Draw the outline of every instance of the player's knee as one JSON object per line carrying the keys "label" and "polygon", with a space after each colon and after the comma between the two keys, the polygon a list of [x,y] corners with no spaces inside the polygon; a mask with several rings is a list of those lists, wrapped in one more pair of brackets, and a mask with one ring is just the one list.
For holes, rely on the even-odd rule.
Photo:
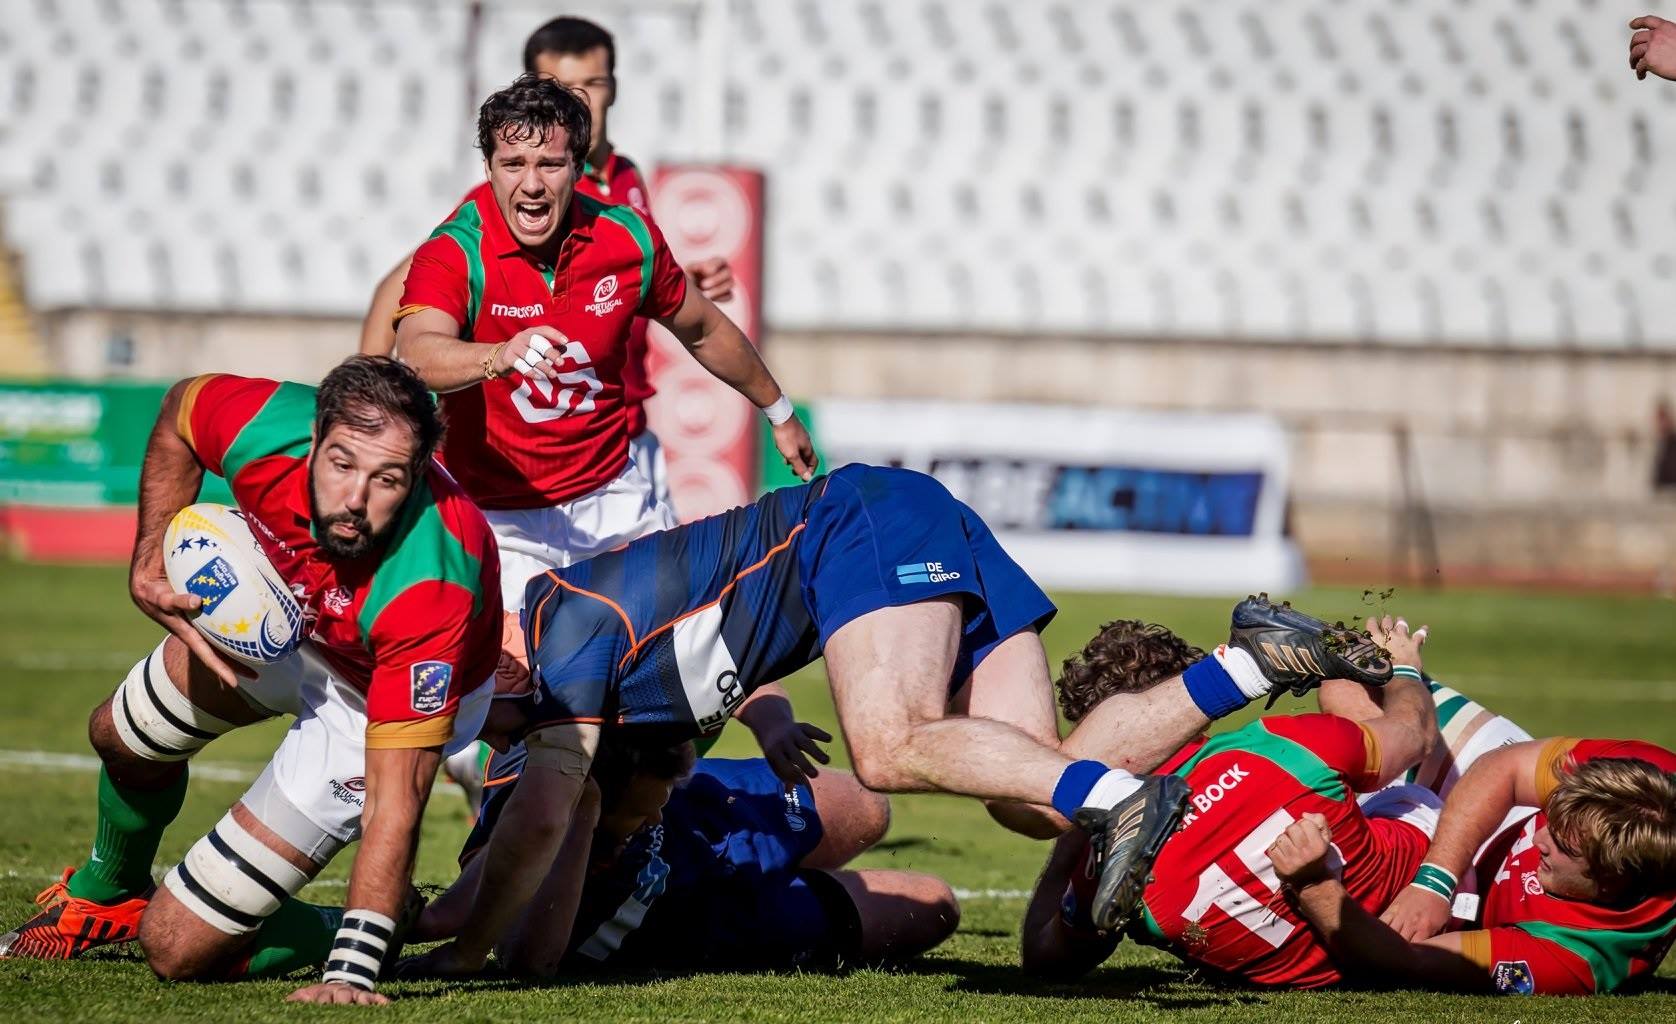
{"label": "player's knee", "polygon": [[202,925],[184,914],[182,905],[167,892],[161,892],[150,903],[141,919],[137,939],[146,962],[157,977],[170,981],[199,980],[207,975],[208,959],[201,950],[195,952],[193,938],[201,938]]}
{"label": "player's knee", "polygon": [[877,793],[897,792],[907,788],[904,774],[897,763],[895,754],[885,749],[861,749],[853,748],[851,752],[855,775],[864,787]]}
{"label": "player's knee", "polygon": [[185,761],[216,737],[237,726],[197,708],[176,683],[164,656],[165,645],[161,644],[132,668],[105,706],[103,716],[96,709],[89,735],[108,763],[113,759],[167,763]]}
{"label": "player's knee", "polygon": [[891,823],[891,803],[887,796],[870,788],[857,787],[860,791],[861,822],[858,832],[857,845],[862,849],[869,848],[882,840],[888,833]]}

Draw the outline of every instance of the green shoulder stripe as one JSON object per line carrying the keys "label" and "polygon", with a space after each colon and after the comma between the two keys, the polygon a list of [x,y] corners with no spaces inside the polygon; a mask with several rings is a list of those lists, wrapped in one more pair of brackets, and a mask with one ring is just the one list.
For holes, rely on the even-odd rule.
{"label": "green shoulder stripe", "polygon": [[1587,962],[1591,968],[1597,993],[1613,992],[1626,981],[1629,975],[1631,959],[1637,954],[1657,945],[1676,925],[1676,915],[1668,914],[1663,918],[1640,930],[1583,929],[1536,921],[1518,923],[1514,926],[1535,937],[1553,942]]}
{"label": "green shoulder stripe", "polygon": [[641,215],[631,207],[607,205],[587,197],[579,197],[588,211],[601,219],[615,222],[629,234],[641,251],[641,280],[636,309],[644,306],[652,280],[654,249],[650,231]]}
{"label": "green shoulder stripe", "polygon": [[480,578],[481,561],[464,548],[458,538],[445,526],[428,482],[422,480],[407,499],[401,520],[390,541],[384,559],[374,574],[358,620],[363,637],[370,635],[373,626],[386,607],[408,588],[421,582],[440,581],[458,584],[473,594],[473,614],[481,609],[483,600]]}
{"label": "green shoulder stripe", "polygon": [[1213,737],[1190,759],[1176,770],[1175,774],[1185,778],[1191,770],[1206,758],[1215,754],[1232,751],[1248,752],[1272,762],[1316,793],[1333,800],[1346,799],[1347,789],[1342,777],[1313,752],[1291,740],[1269,732],[1259,720],[1236,730]]}
{"label": "green shoulder stripe", "polygon": [[465,329],[469,334],[475,327],[484,289],[485,275],[481,252],[482,230],[481,218],[475,201],[468,201],[462,205],[452,218],[436,228],[429,238],[448,237],[461,249],[467,264],[469,293]]}
{"label": "green shoulder stripe", "polygon": [[260,458],[278,455],[300,458],[305,456],[309,447],[315,414],[316,393],[314,387],[282,381],[253,417],[243,425],[223,456],[223,474],[230,482],[243,467]]}

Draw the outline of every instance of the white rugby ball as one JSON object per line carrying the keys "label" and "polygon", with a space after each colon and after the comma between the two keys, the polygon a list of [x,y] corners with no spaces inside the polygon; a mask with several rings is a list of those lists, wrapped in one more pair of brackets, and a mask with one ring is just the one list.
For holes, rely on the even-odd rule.
{"label": "white rugby ball", "polygon": [[240,511],[217,503],[197,503],[177,512],[165,534],[165,567],[168,580],[177,593],[196,594],[203,602],[199,612],[190,621],[220,651],[252,666],[276,663],[293,654],[303,639],[302,607],[256,542]]}

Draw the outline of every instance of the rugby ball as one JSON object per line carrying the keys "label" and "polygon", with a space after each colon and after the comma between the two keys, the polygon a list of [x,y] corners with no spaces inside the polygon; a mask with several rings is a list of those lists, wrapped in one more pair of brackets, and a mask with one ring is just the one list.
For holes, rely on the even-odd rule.
{"label": "rugby ball", "polygon": [[190,621],[220,651],[251,666],[273,664],[293,654],[303,639],[303,616],[300,604],[259,547],[240,510],[216,503],[198,503],[178,511],[165,531],[165,575],[177,593],[195,594],[203,601],[200,611]]}

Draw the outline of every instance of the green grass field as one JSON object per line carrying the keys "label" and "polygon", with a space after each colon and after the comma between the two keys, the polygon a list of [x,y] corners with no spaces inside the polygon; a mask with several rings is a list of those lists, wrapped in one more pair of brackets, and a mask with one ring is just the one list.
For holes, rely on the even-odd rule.
{"label": "green grass field", "polygon": [[[387,985],[399,1001],[381,1011],[284,1006],[294,981],[212,986],[158,983],[132,950],[121,946],[72,963],[0,962],[0,1004],[6,1021],[224,1020],[263,1021],[373,1012],[382,1020],[508,1021],[521,1019],[954,1021],[1303,1020],[1668,1021],[1676,1017],[1676,985],[1670,965],[1647,993],[1629,997],[1506,1000],[1376,992],[1270,993],[1214,986],[1162,953],[1125,945],[1105,967],[1074,986],[1036,983],[1016,969],[1018,920],[1046,847],[1001,832],[975,804],[942,797],[896,798],[893,832],[860,866],[896,866],[938,873],[963,892],[963,926],[950,943],[903,970],[834,976],[774,974],[574,978],[533,990],[498,980],[445,989],[435,984]],[[128,604],[120,569],[0,564],[0,924],[9,927],[32,911],[32,898],[68,864],[81,862],[93,831],[95,776],[84,760],[43,757],[47,754],[88,756],[85,717],[157,638],[156,629]],[[1517,719],[1535,734],[1637,736],[1676,746],[1676,681],[1667,665],[1676,610],[1668,601],[1623,597],[1464,592],[1396,594],[1388,607],[1434,627],[1426,664],[1434,674]],[[169,865],[220,816],[264,763],[284,725],[271,723],[220,739],[203,754],[191,794],[160,855]],[[1055,659],[1076,648],[1104,619],[1135,616],[1160,620],[1207,647],[1224,634],[1229,601],[1129,596],[1067,596],[1045,642]],[[418,880],[446,884],[465,825],[465,802],[441,785],[425,822]],[[1358,590],[1319,590],[1297,596],[1300,604],[1330,619],[1367,611]],[[834,727],[821,673],[809,670],[791,684],[804,717]],[[303,895],[321,902],[340,902],[350,858],[346,853]],[[734,728],[717,751],[741,757],[751,750],[749,734]]]}

